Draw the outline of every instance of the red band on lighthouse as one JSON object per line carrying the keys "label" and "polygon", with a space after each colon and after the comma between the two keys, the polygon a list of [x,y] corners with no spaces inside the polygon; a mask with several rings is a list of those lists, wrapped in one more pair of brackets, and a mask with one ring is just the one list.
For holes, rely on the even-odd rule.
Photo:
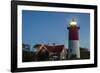
{"label": "red band on lighthouse", "polygon": [[69,40],[79,40],[79,27],[76,26],[72,27],[74,26],[70,26],[69,29]]}

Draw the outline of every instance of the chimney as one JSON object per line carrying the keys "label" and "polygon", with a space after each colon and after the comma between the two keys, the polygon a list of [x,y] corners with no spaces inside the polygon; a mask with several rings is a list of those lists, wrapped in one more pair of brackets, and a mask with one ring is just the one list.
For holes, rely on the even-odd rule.
{"label": "chimney", "polygon": [[53,46],[55,46],[55,43],[53,43]]}

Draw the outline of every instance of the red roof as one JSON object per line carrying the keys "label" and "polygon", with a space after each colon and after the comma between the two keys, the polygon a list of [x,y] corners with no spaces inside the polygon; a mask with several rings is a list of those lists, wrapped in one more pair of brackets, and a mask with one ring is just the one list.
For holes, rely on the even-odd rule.
{"label": "red roof", "polygon": [[51,46],[45,45],[45,46],[48,50],[50,52],[57,53],[61,53],[64,47],[64,45]]}

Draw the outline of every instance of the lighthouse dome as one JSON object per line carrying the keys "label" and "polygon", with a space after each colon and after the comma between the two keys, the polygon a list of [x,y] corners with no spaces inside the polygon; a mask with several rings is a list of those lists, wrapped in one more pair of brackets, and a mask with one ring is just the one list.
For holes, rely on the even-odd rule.
{"label": "lighthouse dome", "polygon": [[72,20],[70,22],[71,27],[73,25],[77,25],[77,20],[76,22],[75,18],[72,18]]}

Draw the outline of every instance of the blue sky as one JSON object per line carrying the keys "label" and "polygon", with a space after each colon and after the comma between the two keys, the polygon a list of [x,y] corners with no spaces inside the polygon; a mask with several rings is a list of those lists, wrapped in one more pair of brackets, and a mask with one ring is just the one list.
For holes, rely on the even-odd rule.
{"label": "blue sky", "polygon": [[26,44],[28,44],[32,47],[33,45],[41,43],[48,44],[48,43],[50,44],[54,43],[59,44],[64,44],[67,49],[68,47],[68,32],[67,27],[69,24],[70,20],[74,17],[75,17],[77,21],[79,26],[80,26],[80,31],[79,29],[80,35],[80,47],[89,48],[90,48],[90,14],[86,13],[76,13],[60,12],[55,12],[39,11],[35,11],[23,10],[22,13],[22,42]]}

